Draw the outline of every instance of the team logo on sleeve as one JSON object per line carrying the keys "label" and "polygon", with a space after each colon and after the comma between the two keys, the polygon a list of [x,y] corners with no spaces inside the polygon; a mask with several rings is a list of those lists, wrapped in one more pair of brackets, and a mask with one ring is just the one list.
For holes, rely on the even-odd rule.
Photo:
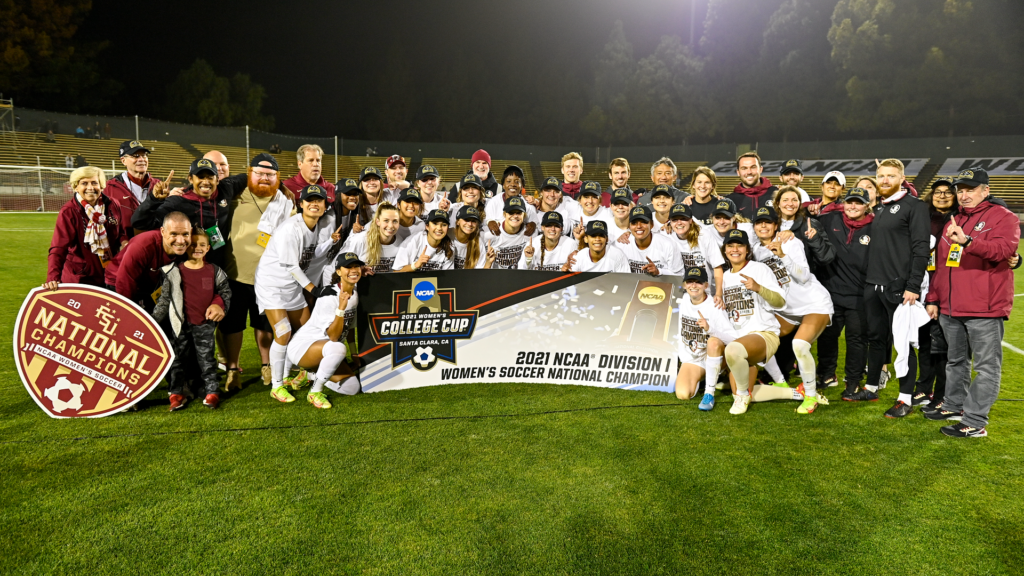
{"label": "team logo on sleeve", "polygon": [[63,284],[54,292],[40,288],[33,289],[25,299],[14,325],[14,354],[16,367],[28,393],[43,411],[53,418],[102,417],[119,412],[137,403],[156,387],[169,369],[173,356],[170,343],[158,325],[138,306],[118,294],[90,286],[75,284]]}
{"label": "team logo on sleeve", "polygon": [[456,309],[455,289],[445,289],[437,287],[437,278],[412,278],[411,289],[393,292],[392,312],[369,314],[370,330],[377,345],[391,345],[393,369],[408,363],[416,370],[427,371],[433,368],[440,359],[456,365],[456,340],[472,339],[479,313],[475,310],[462,311]]}

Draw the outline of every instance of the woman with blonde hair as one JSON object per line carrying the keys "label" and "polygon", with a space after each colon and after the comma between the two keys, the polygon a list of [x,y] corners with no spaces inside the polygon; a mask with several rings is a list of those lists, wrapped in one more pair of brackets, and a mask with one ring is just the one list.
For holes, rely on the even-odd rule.
{"label": "woman with blonde hair", "polygon": [[[338,252],[354,252],[364,264],[363,276],[391,272],[396,257],[405,239],[400,233],[400,218],[399,209],[385,200],[379,204],[375,216],[364,233],[350,235]],[[334,283],[330,280],[336,271],[327,265],[322,272],[322,286],[329,286]]]}
{"label": "woman with blonde hair", "polygon": [[75,195],[61,208],[57,218],[49,252],[47,277],[44,287],[55,291],[61,282],[85,284],[104,287],[104,268],[128,240],[117,204],[101,193],[106,183],[102,169],[91,166],[85,166],[72,171],[69,183]]}
{"label": "woman with blonde hair", "polygon": [[705,225],[711,226],[712,222],[712,214],[715,208],[715,202],[721,198],[716,194],[717,184],[717,177],[714,171],[704,165],[696,168],[691,179],[690,190],[692,196],[683,201],[690,206],[694,219]]}

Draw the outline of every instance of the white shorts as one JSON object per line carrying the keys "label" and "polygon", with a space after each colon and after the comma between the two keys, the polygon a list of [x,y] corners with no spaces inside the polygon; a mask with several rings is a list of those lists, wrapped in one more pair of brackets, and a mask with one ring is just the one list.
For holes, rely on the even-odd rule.
{"label": "white shorts", "polygon": [[283,287],[272,287],[258,281],[254,284],[256,298],[260,314],[269,309],[273,309],[289,311],[301,310],[307,307],[303,294],[303,289],[295,282]]}
{"label": "white shorts", "polygon": [[294,366],[299,366],[300,361],[312,344],[318,341],[327,341],[328,339],[324,336],[315,334],[312,330],[304,330],[300,328],[291,338],[287,346],[287,358]]}

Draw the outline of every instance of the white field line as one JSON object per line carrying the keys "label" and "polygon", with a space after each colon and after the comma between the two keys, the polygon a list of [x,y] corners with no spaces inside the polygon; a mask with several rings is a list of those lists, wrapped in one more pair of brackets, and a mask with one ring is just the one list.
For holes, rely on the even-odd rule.
{"label": "white field line", "polygon": [[1019,354],[1024,355],[1024,350],[1022,350],[1004,341],[1001,342],[1001,343],[1003,347],[1004,347]]}

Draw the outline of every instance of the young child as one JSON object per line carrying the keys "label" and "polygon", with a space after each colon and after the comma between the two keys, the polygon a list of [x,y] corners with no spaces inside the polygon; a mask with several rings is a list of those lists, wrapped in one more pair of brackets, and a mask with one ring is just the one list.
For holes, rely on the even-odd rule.
{"label": "young child", "polygon": [[152,316],[161,323],[169,317],[171,330],[168,335],[172,341],[175,357],[166,378],[169,384],[170,410],[174,411],[186,407],[186,385],[198,376],[202,381],[205,392],[204,406],[215,408],[219,405],[217,364],[215,353],[215,331],[230,303],[231,295],[227,274],[217,266],[203,261],[210,248],[210,239],[205,231],[197,228],[192,233],[191,244],[187,252],[188,261],[163,267],[164,277],[161,293]]}

